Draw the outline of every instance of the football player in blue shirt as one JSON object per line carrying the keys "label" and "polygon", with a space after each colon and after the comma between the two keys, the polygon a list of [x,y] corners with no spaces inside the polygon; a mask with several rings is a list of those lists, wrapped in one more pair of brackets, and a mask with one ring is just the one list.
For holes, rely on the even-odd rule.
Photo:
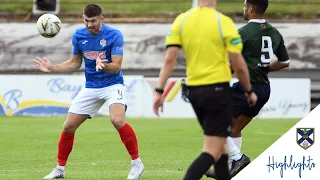
{"label": "football player in blue shirt", "polygon": [[121,66],[123,57],[123,46],[124,42],[122,33],[118,30],[106,25],[102,23],[103,19],[101,8],[97,5],[93,4],[89,4],[84,9],[84,15],[83,15],[85,27],[77,29],[72,37],[73,53],[71,59],[66,61],[62,64],[52,65],[48,59],[38,57],[34,62],[39,69],[44,72],[71,72],[80,68],[82,63],[82,59],[84,59],[85,65],[85,72],[86,82],[85,86],[73,101],[68,113],[59,142],[58,147],[57,167],[48,175],[43,178],[48,179],[64,178],[65,174],[65,167],[68,157],[71,153],[74,141],[74,135],[76,130],[85,120],[94,116],[106,101],[109,108],[111,122],[118,131],[121,139],[131,157],[131,171],[126,179],[139,179],[144,169],[144,166],[139,156],[137,139],[134,131],[125,119],[126,104],[125,99],[125,91],[123,75],[121,70]]}

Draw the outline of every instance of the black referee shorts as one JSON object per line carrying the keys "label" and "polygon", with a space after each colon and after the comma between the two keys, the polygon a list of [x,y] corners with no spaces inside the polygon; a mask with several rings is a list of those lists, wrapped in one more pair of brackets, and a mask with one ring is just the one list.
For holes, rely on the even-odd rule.
{"label": "black referee shorts", "polygon": [[191,103],[199,121],[200,125],[201,125],[205,135],[211,136],[215,136],[224,137],[230,136],[231,132],[232,116],[232,100],[231,89],[229,83],[221,83],[217,84],[198,86],[188,86],[189,92],[188,97]]}

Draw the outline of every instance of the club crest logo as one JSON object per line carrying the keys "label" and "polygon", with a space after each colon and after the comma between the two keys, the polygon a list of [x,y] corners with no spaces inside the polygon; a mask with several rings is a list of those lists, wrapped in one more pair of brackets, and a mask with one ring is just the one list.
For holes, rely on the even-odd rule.
{"label": "club crest logo", "polygon": [[100,40],[100,44],[102,47],[106,46],[107,41],[105,39],[101,39],[103,40]]}
{"label": "club crest logo", "polygon": [[302,148],[306,150],[314,144],[315,136],[315,129],[313,128],[297,128],[296,137],[297,144]]}

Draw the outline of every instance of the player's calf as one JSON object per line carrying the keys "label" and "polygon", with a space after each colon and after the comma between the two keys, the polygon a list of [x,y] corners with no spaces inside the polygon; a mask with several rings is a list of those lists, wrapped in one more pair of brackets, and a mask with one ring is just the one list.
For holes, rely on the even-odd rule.
{"label": "player's calf", "polygon": [[134,131],[131,126],[127,123],[124,126],[118,130],[120,137],[127,150],[131,157],[131,169],[127,179],[139,179],[142,174],[144,170],[144,166],[140,158],[138,148],[138,144],[136,136]]}
{"label": "player's calf", "polygon": [[241,130],[235,129],[237,128],[232,128],[231,138],[232,136],[232,138],[241,137]]}
{"label": "player's calf", "polygon": [[232,131],[232,135],[230,136],[235,137],[241,137],[241,131],[250,123],[253,118],[251,117],[249,117],[242,115],[237,118],[233,118]]}
{"label": "player's calf", "polygon": [[110,107],[110,117],[111,121],[116,129],[117,129],[120,137],[127,150],[131,157],[131,169],[127,179],[139,179],[144,170],[144,166],[140,158],[138,148],[138,143],[136,135],[134,131],[130,125],[125,121],[125,105],[118,103],[120,104],[112,104]]}
{"label": "player's calf", "polygon": [[58,165],[50,174],[44,177],[44,179],[53,179],[64,178],[64,169],[67,162],[69,156],[73,148],[75,132],[78,127],[86,120],[88,116],[84,115],[69,113],[67,119],[64,124],[64,127],[59,140],[58,147],[57,163]]}

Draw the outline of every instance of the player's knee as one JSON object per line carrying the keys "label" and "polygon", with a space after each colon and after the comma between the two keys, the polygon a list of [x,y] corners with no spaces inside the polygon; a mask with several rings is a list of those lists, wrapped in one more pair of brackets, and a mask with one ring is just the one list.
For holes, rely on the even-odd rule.
{"label": "player's knee", "polygon": [[207,136],[206,134],[204,142],[204,147],[203,151],[209,153],[215,159],[220,159],[220,158],[224,151],[225,153],[226,151],[226,143],[225,138],[221,137],[213,136]]}
{"label": "player's knee", "polygon": [[63,131],[69,134],[71,134],[75,133],[76,130],[78,126],[74,125],[71,124],[66,121],[64,124],[63,129]]}
{"label": "player's knee", "polygon": [[116,129],[118,129],[122,128],[125,124],[125,119],[121,116],[113,115],[115,116],[111,116],[110,118],[112,123]]}

